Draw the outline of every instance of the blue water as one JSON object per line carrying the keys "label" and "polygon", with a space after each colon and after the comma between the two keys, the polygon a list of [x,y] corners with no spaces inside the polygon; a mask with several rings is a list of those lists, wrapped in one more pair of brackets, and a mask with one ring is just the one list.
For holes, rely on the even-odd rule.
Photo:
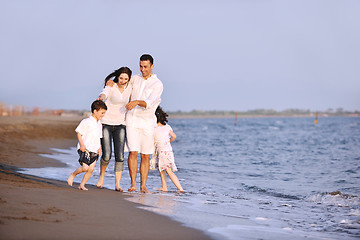
{"label": "blue water", "polygon": [[[129,200],[146,204],[146,209],[166,215],[188,226],[202,230],[216,239],[360,239],[360,118],[336,117],[338,118],[321,118],[316,126],[313,118],[250,118],[238,119],[236,126],[233,119],[170,119],[169,123],[177,135],[176,141],[172,144],[178,169],[177,175],[186,193],[178,194],[173,184],[168,180],[169,193],[155,192],[151,194],[127,193]],[[50,156],[68,164],[66,168],[25,169],[25,173],[65,180],[78,165],[75,148],[68,150],[57,150],[60,153]],[[149,171],[148,188],[152,190],[160,187],[161,183],[158,171]],[[108,167],[105,186],[113,190],[114,184],[113,163]],[[130,186],[127,166],[120,185],[125,189]],[[98,165],[88,184],[95,184],[99,175]],[[82,177],[77,175],[76,182],[80,182]],[[329,194],[336,191],[342,192],[336,195]]]}

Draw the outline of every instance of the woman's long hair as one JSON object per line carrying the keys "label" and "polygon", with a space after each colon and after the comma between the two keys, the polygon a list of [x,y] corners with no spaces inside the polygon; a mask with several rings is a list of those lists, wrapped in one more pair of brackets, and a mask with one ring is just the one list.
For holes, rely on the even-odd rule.
{"label": "woman's long hair", "polygon": [[132,70],[131,72],[130,68],[126,67],[121,67],[110,74],[105,78],[104,87],[106,86],[107,81],[112,80],[116,83],[118,82],[118,77],[123,73],[127,74],[129,78],[129,82],[132,74]]}

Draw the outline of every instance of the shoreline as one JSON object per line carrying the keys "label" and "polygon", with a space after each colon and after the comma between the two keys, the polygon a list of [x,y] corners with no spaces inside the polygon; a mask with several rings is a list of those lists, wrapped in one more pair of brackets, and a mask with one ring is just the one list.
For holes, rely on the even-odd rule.
{"label": "shoreline", "polygon": [[58,167],[64,165],[59,161],[39,156],[43,153],[48,154],[54,152],[49,148],[60,148],[64,149],[76,146],[76,137],[74,129],[82,118],[46,117],[8,117],[4,120],[0,117],[0,204],[1,208],[0,219],[0,239],[7,239],[134,239],[212,239],[202,231],[184,226],[168,217],[138,208],[143,205],[126,200],[132,195],[119,193],[108,189],[98,189],[94,186],[88,185],[89,191],[81,191],[74,187],[68,186],[66,182],[38,177],[17,172],[20,168],[43,167]]}
{"label": "shoreline", "polygon": [[[222,119],[235,119],[233,118],[241,119],[262,118],[314,118],[317,116],[313,115],[304,115],[300,114],[296,115],[297,114],[291,115],[239,115],[215,115],[217,114],[209,115],[175,115],[177,114],[172,115],[169,112],[169,119],[213,119],[211,118],[217,119],[221,118]],[[322,118],[343,117],[359,117],[360,115],[356,114],[351,114],[347,115],[320,115],[317,117]]]}

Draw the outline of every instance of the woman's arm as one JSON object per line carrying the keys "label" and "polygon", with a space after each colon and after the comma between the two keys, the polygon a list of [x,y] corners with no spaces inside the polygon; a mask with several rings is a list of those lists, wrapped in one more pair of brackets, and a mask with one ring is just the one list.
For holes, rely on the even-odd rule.
{"label": "woman's arm", "polygon": [[112,91],[112,87],[106,86],[99,95],[99,98],[98,96],[97,100],[101,100],[103,101],[110,96]]}
{"label": "woman's arm", "polygon": [[103,102],[106,98],[106,95],[102,93],[101,93],[97,99],[98,100],[102,100]]}

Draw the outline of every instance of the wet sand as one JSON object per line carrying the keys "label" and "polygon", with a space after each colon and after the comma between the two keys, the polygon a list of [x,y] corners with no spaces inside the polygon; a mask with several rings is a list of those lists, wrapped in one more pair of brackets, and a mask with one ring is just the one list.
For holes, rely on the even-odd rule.
{"label": "wet sand", "polygon": [[76,183],[72,188],[64,181],[58,181],[21,174],[16,172],[17,168],[24,168],[54,166],[63,166],[62,162],[39,156],[39,154],[53,152],[48,148],[67,148],[76,146],[76,136],[74,130],[82,117],[0,117],[0,239],[211,239],[202,232],[183,226],[179,223],[163,216],[136,207],[141,205],[125,200],[130,196],[107,189],[100,189],[87,185],[89,191],[78,191]]}

